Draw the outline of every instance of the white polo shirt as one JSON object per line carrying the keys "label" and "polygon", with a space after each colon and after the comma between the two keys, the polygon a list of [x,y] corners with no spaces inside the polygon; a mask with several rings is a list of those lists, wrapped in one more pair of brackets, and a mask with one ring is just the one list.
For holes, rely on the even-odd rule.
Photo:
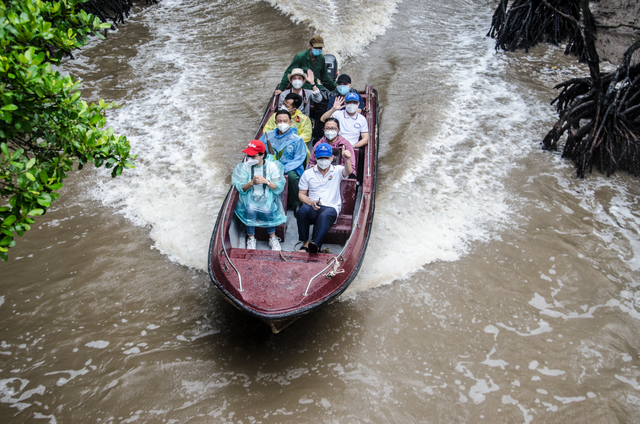
{"label": "white polo shirt", "polygon": [[368,123],[365,117],[359,113],[357,113],[353,116],[348,115],[345,109],[344,109],[333,112],[332,117],[338,120],[340,124],[340,130],[339,134],[346,139],[353,145],[357,144],[361,133],[369,133]]}
{"label": "white polo shirt", "polygon": [[302,191],[308,191],[307,195],[310,199],[315,201],[320,199],[320,205],[333,207],[339,216],[341,208],[341,201],[340,186],[341,182],[344,178],[343,173],[344,166],[338,165],[331,165],[329,171],[323,176],[317,165],[304,171],[299,181],[299,189]]}

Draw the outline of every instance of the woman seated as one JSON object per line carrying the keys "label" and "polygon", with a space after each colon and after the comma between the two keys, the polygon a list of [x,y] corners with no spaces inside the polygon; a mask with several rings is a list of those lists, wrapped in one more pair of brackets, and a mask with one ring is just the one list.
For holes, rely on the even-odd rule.
{"label": "woman seated", "polygon": [[256,249],[255,227],[266,227],[269,235],[269,244],[272,250],[281,250],[279,240],[275,235],[275,227],[286,222],[287,218],[280,197],[285,185],[284,170],[283,166],[278,162],[265,157],[265,146],[260,140],[252,140],[243,152],[248,156],[246,160],[238,164],[234,170],[232,177],[232,183],[239,192],[239,198],[235,213],[238,218],[246,225],[247,241],[247,249]]}
{"label": "woman seated", "polygon": [[[348,159],[351,163],[353,172],[351,175],[355,178],[356,170],[355,153],[351,143],[339,135],[340,129],[340,125],[338,120],[334,118],[328,118],[324,124],[324,136],[317,143],[328,143],[335,151],[341,151],[344,147],[350,154],[350,158]],[[334,157],[332,165],[340,165],[345,166],[345,158],[340,155],[334,155]],[[317,161],[314,148],[314,151],[311,155],[308,168],[311,168],[316,165]]]}

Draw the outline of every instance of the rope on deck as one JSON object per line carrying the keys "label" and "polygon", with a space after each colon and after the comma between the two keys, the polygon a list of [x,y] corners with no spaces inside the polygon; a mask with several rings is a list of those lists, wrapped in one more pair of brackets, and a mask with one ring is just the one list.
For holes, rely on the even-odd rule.
{"label": "rope on deck", "polygon": [[344,269],[340,269],[339,266],[339,258],[337,255],[334,259],[334,265],[333,269],[328,272],[324,277],[331,278],[337,275],[338,274],[343,273],[346,271]]}

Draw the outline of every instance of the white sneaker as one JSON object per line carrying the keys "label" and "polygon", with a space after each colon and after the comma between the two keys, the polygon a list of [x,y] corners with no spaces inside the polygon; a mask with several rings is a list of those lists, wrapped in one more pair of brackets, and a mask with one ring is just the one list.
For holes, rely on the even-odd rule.
{"label": "white sneaker", "polygon": [[275,251],[279,251],[282,250],[279,242],[279,238],[275,236],[269,238],[269,245],[271,246],[271,250]]}
{"label": "white sneaker", "polygon": [[247,240],[246,248],[249,249],[256,249],[256,238],[254,237],[249,237]]}

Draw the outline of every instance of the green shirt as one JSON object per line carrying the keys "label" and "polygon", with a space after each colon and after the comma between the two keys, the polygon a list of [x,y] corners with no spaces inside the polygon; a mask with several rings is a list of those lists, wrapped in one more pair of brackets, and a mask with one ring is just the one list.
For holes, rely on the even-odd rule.
{"label": "green shirt", "polygon": [[[285,72],[279,87],[280,90],[284,90],[289,83],[288,76],[294,68],[301,68],[306,73],[308,69],[312,70],[316,81],[319,79],[324,87],[331,91],[336,88],[336,84],[330,77],[327,72],[325,59],[323,55],[316,56],[313,62],[311,60],[311,53],[308,49],[295,55],[294,59]],[[306,81],[302,88],[312,89],[311,85]]]}

